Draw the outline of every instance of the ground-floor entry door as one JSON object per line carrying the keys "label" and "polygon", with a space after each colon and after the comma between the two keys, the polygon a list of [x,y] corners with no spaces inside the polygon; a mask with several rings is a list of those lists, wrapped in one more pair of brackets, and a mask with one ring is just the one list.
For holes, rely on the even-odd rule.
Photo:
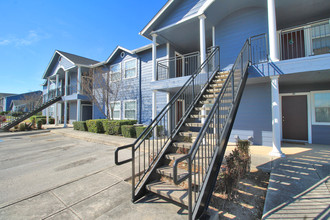
{"label": "ground-floor entry door", "polygon": [[307,95],[296,95],[292,96],[282,96],[282,125],[283,139],[291,140],[295,140],[308,141],[308,120],[307,99]]}

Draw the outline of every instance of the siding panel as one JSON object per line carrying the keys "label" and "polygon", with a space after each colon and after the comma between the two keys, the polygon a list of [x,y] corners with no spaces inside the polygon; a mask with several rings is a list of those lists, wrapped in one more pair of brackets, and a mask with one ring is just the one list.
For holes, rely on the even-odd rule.
{"label": "siding panel", "polygon": [[216,44],[220,46],[221,68],[223,68],[230,64],[233,64],[247,38],[258,34],[267,33],[267,13],[266,9],[260,8],[246,8],[231,14],[221,21],[216,27]]}
{"label": "siding panel", "polygon": [[235,141],[235,135],[238,135],[241,139],[245,139],[251,136],[254,138],[254,144],[260,145],[271,146],[272,128],[271,97],[270,84],[256,84],[252,85],[247,85],[244,91],[231,134],[230,141]]}
{"label": "siding panel", "polygon": [[158,29],[174,24],[185,18],[186,18],[190,16],[196,15],[198,11],[203,5],[206,1],[207,0],[186,0],[181,2],[164,21],[159,25]]}

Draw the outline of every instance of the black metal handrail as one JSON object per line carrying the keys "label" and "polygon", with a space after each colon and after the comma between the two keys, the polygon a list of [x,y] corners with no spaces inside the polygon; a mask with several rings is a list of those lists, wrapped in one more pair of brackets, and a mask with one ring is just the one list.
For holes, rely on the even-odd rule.
{"label": "black metal handrail", "polygon": [[[194,219],[201,214],[201,208],[207,207],[209,196],[213,189],[212,182],[216,182],[216,176],[214,171],[217,173],[222,160],[226,143],[230,134],[231,127],[235,116],[247,77],[247,72],[250,61],[250,42],[248,39],[244,45],[237,58],[216,100],[200,132],[188,154],[176,160],[173,166],[173,179],[175,184],[179,184],[188,178],[188,211],[190,219]],[[177,171],[179,163],[185,161],[186,161],[188,166],[188,173],[185,175],[178,178],[178,173]],[[211,177],[213,181],[209,181]]]}
{"label": "black metal handrail", "polygon": [[63,92],[60,87],[56,89],[49,90],[46,94],[40,96],[40,97],[38,100],[36,105],[33,105],[33,108],[30,109],[30,111],[23,114],[18,117],[15,117],[13,120],[5,122],[6,123],[1,123],[0,126],[1,129],[7,130],[14,126],[21,121],[31,116],[31,113],[33,113],[39,109],[44,106],[46,106],[54,100],[62,96],[63,96]]}
{"label": "black metal handrail", "polygon": [[[178,77],[187,76],[192,75],[198,69],[200,62],[200,57],[199,52],[193,52],[187,54],[181,55],[177,55],[177,56],[166,59],[159,60],[157,63],[157,76],[156,80],[161,80]],[[170,76],[170,74],[171,73],[174,75]]]}
{"label": "black metal handrail", "polygon": [[[178,131],[188,114],[186,113],[191,111],[213,77],[219,69],[219,47],[216,47],[203,63],[191,76],[176,94],[172,98],[151,123],[136,140],[133,144],[128,145],[117,148],[115,152],[115,164],[120,165],[132,161],[132,198],[134,202],[138,197],[139,192],[143,185],[143,184],[152,171],[153,167],[161,157],[162,154],[173,138]],[[186,107],[185,111],[180,119],[176,121],[171,116],[174,112],[176,102],[183,100]],[[130,148],[132,151],[132,157],[123,161],[119,161],[119,151]],[[213,65],[208,65],[211,61]]]}

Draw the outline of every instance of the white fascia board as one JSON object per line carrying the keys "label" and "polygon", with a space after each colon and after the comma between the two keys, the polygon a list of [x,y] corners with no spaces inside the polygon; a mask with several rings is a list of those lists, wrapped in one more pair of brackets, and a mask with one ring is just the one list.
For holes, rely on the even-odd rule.
{"label": "white fascia board", "polygon": [[149,45],[146,45],[142,47],[132,50],[132,51],[134,54],[147,50],[152,48],[152,44],[147,44]]}
{"label": "white fascia board", "polygon": [[[157,33],[158,33],[170,28],[174,27],[175,26],[183,23],[191,19],[198,17],[203,14],[204,14],[206,10],[215,0],[207,0],[203,5],[198,11],[197,14],[192,15],[181,20],[173,24],[169,25],[157,30],[157,31],[154,32]],[[145,36],[148,40],[149,38]]]}
{"label": "white fascia board", "polygon": [[56,49],[47,67],[45,72],[44,73],[42,77],[42,79],[45,79],[46,74],[55,56],[57,52],[57,51]]}
{"label": "white fascia board", "polygon": [[203,5],[198,11],[197,16],[199,16],[205,13],[206,9],[216,0],[207,0]]}
{"label": "white fascia board", "polygon": [[56,51],[58,54],[65,58],[71,63],[74,65],[77,65],[75,63],[62,54],[58,51]]}
{"label": "white fascia board", "polygon": [[104,63],[106,64],[107,63],[111,60],[118,50],[122,50],[128,53],[133,54],[133,52],[127,49],[120,46],[117,46],[116,48],[109,57]]}
{"label": "white fascia board", "polygon": [[168,8],[174,1],[175,3],[175,0],[169,0],[159,11],[152,19],[142,30],[139,34],[143,36],[144,36],[145,32],[154,24],[156,20],[158,20],[161,16]]}

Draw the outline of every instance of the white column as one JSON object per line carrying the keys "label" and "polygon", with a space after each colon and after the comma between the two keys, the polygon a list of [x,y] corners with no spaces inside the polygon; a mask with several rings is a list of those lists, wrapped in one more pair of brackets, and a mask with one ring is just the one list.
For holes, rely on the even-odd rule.
{"label": "white column", "polygon": [[206,16],[203,14],[199,16],[200,24],[200,51],[201,65],[206,59],[206,44],[205,27],[205,22]]}
{"label": "white column", "polygon": [[77,94],[80,94],[81,90],[81,68],[82,67],[78,66],[77,77]]}
{"label": "white column", "polygon": [[[54,109],[55,113],[54,111],[55,115],[55,125],[58,125],[58,103],[55,103],[55,111]],[[59,81],[59,76],[57,73],[56,78],[56,84],[55,88],[58,89]],[[56,95],[59,95],[57,92]]]}
{"label": "white column", "polygon": [[[167,121],[168,125],[167,127],[168,129],[168,134],[170,134],[172,127],[171,123],[172,121],[171,122],[172,118],[172,113],[170,110],[168,113],[168,121],[167,119],[168,123]],[[167,92],[167,104],[169,103],[171,99],[170,92]]]}
{"label": "white column", "polygon": [[67,101],[64,101],[64,126],[62,127],[66,128],[67,126]]}
{"label": "white column", "polygon": [[152,35],[151,33],[153,41],[152,46],[152,60],[153,60],[152,64],[153,74],[152,81],[156,81],[157,77],[157,44],[156,42],[157,34],[153,33]]}
{"label": "white column", "polygon": [[156,96],[157,90],[153,90],[152,95],[152,120],[156,118],[155,117],[157,116],[157,105]]}
{"label": "white column", "polygon": [[64,94],[66,97],[68,94],[68,90],[67,92],[68,88],[68,71],[65,71],[65,83],[64,88],[65,86],[64,91],[65,91]]}
{"label": "white column", "polygon": [[269,58],[273,61],[278,61],[279,59],[278,49],[277,32],[276,33],[277,29],[276,20],[275,0],[267,0],[268,12],[268,24],[269,48]]}
{"label": "white column", "polygon": [[[50,81],[48,77],[47,82],[47,101],[49,101],[49,95],[50,85]],[[46,124],[49,124],[49,107],[47,107],[46,112]]]}
{"label": "white column", "polygon": [[272,106],[272,134],[273,138],[272,142],[273,148],[271,152],[270,153],[271,156],[281,157],[285,157],[281,150],[281,142],[280,123],[280,119],[279,98],[279,87],[278,80],[279,76],[278,75],[276,76],[271,76],[271,86]]}
{"label": "white column", "polygon": [[215,47],[216,45],[216,31],[215,26],[212,26],[212,46]]}
{"label": "white column", "polygon": [[81,121],[81,99],[78,99],[77,102],[77,121]]}

